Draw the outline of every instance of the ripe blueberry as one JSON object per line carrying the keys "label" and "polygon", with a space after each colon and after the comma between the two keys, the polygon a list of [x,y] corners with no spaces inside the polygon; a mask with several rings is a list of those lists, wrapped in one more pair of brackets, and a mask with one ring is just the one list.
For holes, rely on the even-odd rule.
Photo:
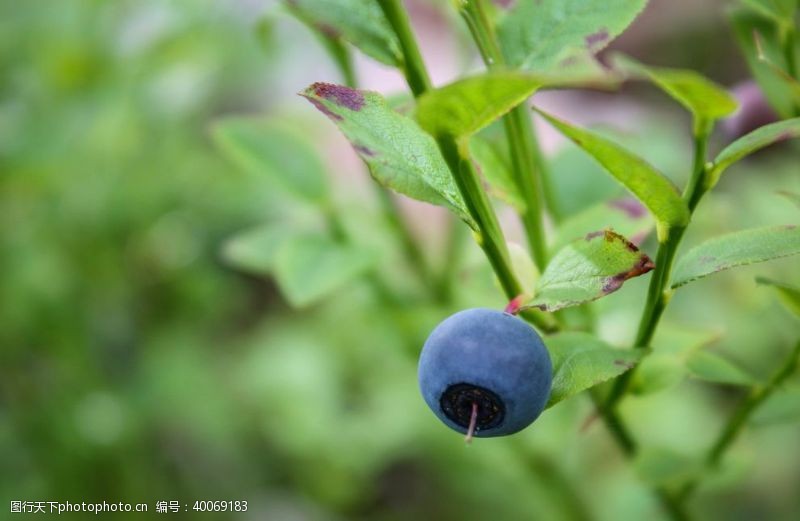
{"label": "ripe blueberry", "polygon": [[552,366],[549,355],[539,335],[525,322],[511,314],[496,310],[477,308],[459,312],[446,319],[435,328],[425,343],[420,357],[418,373],[420,389],[427,404],[441,421],[451,428],[470,437],[470,423],[474,424],[474,436],[491,437],[512,434],[523,429],[537,418],[548,401],[552,382]]}

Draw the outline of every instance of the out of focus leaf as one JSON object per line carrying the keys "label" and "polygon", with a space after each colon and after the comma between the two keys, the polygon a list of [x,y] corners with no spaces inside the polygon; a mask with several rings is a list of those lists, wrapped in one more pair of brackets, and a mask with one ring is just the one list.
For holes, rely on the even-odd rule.
{"label": "out of focus leaf", "polygon": [[794,422],[800,420],[800,387],[796,384],[779,389],[775,392],[763,403],[757,408],[750,418],[750,422],[756,425],[767,425]]}
{"label": "out of focus leaf", "polygon": [[793,313],[799,317],[800,317],[800,287],[795,286],[790,284],[773,280],[763,277],[756,277],[756,283],[770,286],[775,289],[784,305]]}
{"label": "out of focus leaf", "polygon": [[518,0],[498,28],[498,35],[503,53],[511,66],[530,71],[546,71],[577,58],[600,51],[629,26],[646,4],[646,0],[608,0],[604,2],[581,0]]}
{"label": "out of focus leaf", "polygon": [[700,74],[690,70],[663,68],[646,66],[624,55],[617,55],[614,60],[614,64],[626,72],[635,76],[649,80],[682,105],[693,114],[696,122],[711,122],[729,115],[737,109],[737,101],[723,88]]}
{"label": "out of focus leaf", "polygon": [[435,136],[446,135],[455,137],[470,136],[521,103],[543,85],[542,78],[521,73],[504,71],[488,73],[463,79],[426,93],[418,100],[416,118],[422,128]]}
{"label": "out of focus leaf", "polygon": [[514,242],[509,242],[507,245],[513,269],[517,278],[523,286],[524,292],[531,296],[534,292],[535,285],[539,278],[539,272],[535,264],[526,250],[520,245]]}
{"label": "out of focus leaf", "polygon": [[752,375],[726,358],[718,354],[708,351],[702,351],[696,353],[688,359],[687,366],[692,376],[702,380],[716,383],[745,386],[751,386],[758,383],[757,379]]}
{"label": "out of focus leaf", "polygon": [[634,469],[642,481],[652,486],[667,487],[673,487],[678,486],[702,474],[704,467],[702,460],[678,453],[670,449],[660,447],[645,449],[638,454],[634,462]]}
{"label": "out of focus leaf", "polygon": [[[791,88],[769,63],[780,63],[783,58],[783,52],[778,43],[781,39],[780,30],[775,21],[745,8],[737,8],[730,11],[730,16],[737,41],[757,82],[765,94],[770,104],[781,117],[785,118],[793,116],[800,105],[800,99],[796,99]],[[755,34],[759,34],[761,41],[761,49],[756,46]]]}
{"label": "out of focus leaf", "polygon": [[213,126],[212,135],[220,150],[239,166],[254,174],[268,176],[284,189],[297,197],[314,202],[320,202],[328,196],[328,188],[324,168],[313,146],[293,129],[285,125],[261,118],[231,117],[219,121]]}
{"label": "out of focus leaf", "polygon": [[264,275],[272,273],[277,253],[292,235],[291,229],[284,224],[267,224],[240,233],[227,241],[223,247],[222,254],[225,260],[230,264],[240,269],[256,274]]}
{"label": "out of focus leaf", "polygon": [[568,245],[558,252],[550,262],[537,283],[535,297],[524,305],[527,307],[537,307],[543,310],[551,311],[595,300],[618,290],[626,280],[646,273],[655,267],[648,256],[619,234],[607,230],[593,233]]}
{"label": "out of focus leaf", "polygon": [[561,401],[603,382],[620,375],[634,367],[648,351],[643,349],[615,349],[591,334],[579,332],[565,332],[547,337],[546,343],[553,365],[553,382],[551,394],[547,407],[551,407]]}
{"label": "out of focus leaf", "polygon": [[693,248],[680,258],[676,265],[671,284],[673,289],[693,281],[724,270],[744,265],[767,261],[800,253],[800,228],[795,225],[785,225],[746,230],[715,237]]}
{"label": "out of focus leaf", "polygon": [[302,93],[314,106],[329,117],[339,128],[359,155],[367,164],[373,177],[382,185],[414,199],[448,207],[474,228],[474,224],[435,141],[412,120],[395,112],[388,107],[383,97],[378,93],[353,89],[342,86],[316,82]]}
{"label": "out of focus leaf", "polygon": [[786,190],[782,190],[778,192],[778,193],[790,201],[796,206],[800,209],[800,194]]}
{"label": "out of focus leaf", "polygon": [[518,189],[514,181],[509,157],[504,156],[500,148],[503,144],[499,142],[493,142],[479,136],[475,136],[469,141],[470,153],[479,167],[480,171],[488,184],[488,190],[491,195],[507,203],[520,212],[524,212],[526,207],[523,197],[519,193]]}
{"label": "out of focus leaf", "polygon": [[721,335],[716,331],[682,327],[670,324],[661,324],[652,342],[653,351],[651,355],[644,359],[640,365],[633,379],[630,390],[633,394],[644,395],[654,393],[667,389],[679,383],[689,373],[686,364],[688,359],[702,349],[717,341]]}
{"label": "out of focus leaf", "polygon": [[688,222],[689,214],[686,204],[671,181],[644,160],[605,138],[593,132],[573,126],[544,112],[536,110],[561,132],[592,156],[615,178],[636,196],[652,213],[658,221],[668,228],[674,226],[683,226]]}
{"label": "out of focus leaf", "polygon": [[721,175],[728,167],[747,156],[769,145],[785,140],[800,137],[800,117],[769,124],[753,131],[731,143],[717,155],[709,172],[709,186],[714,186],[718,181]]}
{"label": "out of focus leaf", "polygon": [[639,244],[653,227],[654,222],[644,206],[635,199],[630,197],[624,197],[597,204],[568,218],[559,225],[551,248],[554,252],[559,250],[569,243],[593,231],[600,229],[610,229],[625,237],[629,237],[634,244]]}
{"label": "out of focus leaf", "polygon": [[281,290],[292,305],[296,307],[304,307],[332,294],[347,282],[374,266],[377,259],[373,253],[356,246],[336,242],[324,236],[307,234],[292,236],[278,252],[274,260],[274,275]]}
{"label": "out of focus leaf", "polygon": [[400,66],[402,62],[402,55],[399,42],[396,36],[377,2],[370,0],[285,0],[289,10],[302,21],[317,31],[331,38],[339,37],[349,42],[374,59],[391,66]]}

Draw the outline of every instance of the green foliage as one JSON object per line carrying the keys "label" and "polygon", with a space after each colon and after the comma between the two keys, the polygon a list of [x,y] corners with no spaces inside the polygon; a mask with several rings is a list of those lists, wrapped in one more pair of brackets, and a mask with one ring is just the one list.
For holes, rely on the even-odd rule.
{"label": "green foliage", "polygon": [[311,28],[331,38],[340,38],[352,44],[374,59],[391,66],[401,66],[402,60],[399,43],[377,2],[370,0],[285,0],[288,9]]}
{"label": "green foliage", "polygon": [[673,387],[684,379],[688,375],[687,361],[707,347],[720,339],[720,334],[715,331],[696,329],[667,324],[663,324],[652,343],[653,352],[641,362],[631,386],[631,392],[640,395],[645,395],[665,390]]}
{"label": "green foliage", "polygon": [[274,224],[270,223],[253,228],[239,233],[226,242],[222,251],[223,256],[226,261],[237,268],[254,274],[269,275],[274,270],[276,254],[293,234],[291,228],[285,224]]}
{"label": "green foliage", "polygon": [[573,59],[599,52],[630,25],[646,4],[646,0],[610,0],[605,2],[578,0],[518,0],[498,28],[498,36],[507,62],[514,67],[531,71],[547,71]]}
{"label": "green foliage", "polygon": [[493,72],[460,80],[427,93],[419,99],[416,111],[416,118],[423,129],[435,136],[450,136],[458,138],[470,136],[508,112],[521,103],[543,85],[542,79],[535,76],[512,72]]}
{"label": "green foliage", "polygon": [[689,216],[688,209],[672,182],[642,159],[614,143],[596,133],[576,127],[541,111],[537,111],[549,122],[567,137],[596,159],[608,172],[640,200],[651,212],[660,224],[666,228],[686,226]]}
{"label": "green foliage", "polygon": [[256,175],[266,176],[283,189],[295,196],[313,203],[323,202],[328,196],[328,188],[323,166],[314,148],[287,125],[282,125],[271,120],[252,118],[232,117],[219,121],[214,125],[212,134],[218,146],[238,165]]}
{"label": "green foliage", "polygon": [[795,422],[800,418],[800,386],[795,384],[779,390],[766,400],[754,414],[751,418],[751,422],[755,425],[762,426]]}
{"label": "green foliage", "polygon": [[729,93],[720,86],[709,80],[700,74],[693,71],[667,68],[649,67],[623,55],[618,55],[614,61],[615,65],[632,75],[649,80],[685,107],[694,116],[696,130],[700,131],[707,125],[734,112],[737,107],[737,102]]}
{"label": "green foliage", "polygon": [[354,246],[340,243],[319,235],[310,234],[292,236],[275,254],[274,269],[276,280],[284,294],[294,307],[304,307],[332,294],[347,282],[371,268],[377,259],[370,251]]}
{"label": "green foliage", "polygon": [[425,202],[449,207],[462,219],[474,227],[464,202],[433,138],[422,131],[414,121],[390,109],[383,98],[377,93],[357,90],[342,86],[318,83],[306,89],[302,94],[333,121],[352,144],[355,150],[368,166],[373,177],[382,185],[404,195]]}
{"label": "green foliage", "polygon": [[789,311],[800,317],[800,287],[783,282],[781,282],[764,277],[757,277],[755,282],[772,287],[777,293]]}
{"label": "green foliage", "polygon": [[687,366],[691,375],[696,378],[710,382],[748,387],[752,386],[758,383],[757,379],[742,368],[722,355],[707,350],[696,353],[687,360]]}
{"label": "green foliage", "polygon": [[713,238],[693,248],[680,258],[675,268],[671,283],[672,288],[677,288],[693,281],[721,271],[740,266],[767,261],[783,257],[800,254],[800,227],[793,225],[768,227],[735,232]]}
{"label": "green foliage", "polygon": [[618,290],[626,280],[646,273],[653,268],[652,261],[625,238],[614,232],[607,230],[589,234],[585,237],[569,244],[559,251],[550,262],[536,285],[535,297],[525,306],[537,307],[543,310],[552,311],[593,301]]}
{"label": "green foliage", "polygon": [[738,139],[723,149],[715,158],[708,174],[708,185],[712,187],[716,184],[724,171],[733,164],[765,147],[784,140],[800,137],[800,118],[794,118],[788,120],[772,123],[759,128]]}
{"label": "green foliage", "polygon": [[470,139],[469,149],[470,154],[478,166],[480,172],[487,182],[489,194],[510,205],[519,212],[524,212],[526,207],[524,199],[520,193],[514,180],[510,160],[501,148],[504,144],[479,136],[475,136]]}
{"label": "green foliage", "polygon": [[646,353],[644,350],[623,350],[614,348],[590,334],[577,332],[566,332],[548,337],[547,344],[554,370],[553,385],[550,398],[547,407],[550,407],[585,390],[617,376],[633,368]]}
{"label": "green foliage", "polygon": [[590,233],[599,229],[610,229],[625,237],[630,237],[633,243],[641,242],[652,229],[654,224],[650,215],[642,205],[635,199],[628,197],[623,197],[596,204],[580,212],[570,216],[558,225],[551,249],[554,253],[561,249],[571,242]]}
{"label": "green foliage", "polygon": [[[785,51],[792,45],[797,46],[797,42],[790,43],[785,40],[797,32],[791,28],[794,23],[793,18],[785,8],[776,8],[772,2],[759,0],[748,0],[730,11],[730,17],[738,43],[754,76],[770,104],[782,118],[800,115],[800,97],[796,88],[797,79],[792,77],[789,71]],[[792,0],[782,0],[788,5]]]}

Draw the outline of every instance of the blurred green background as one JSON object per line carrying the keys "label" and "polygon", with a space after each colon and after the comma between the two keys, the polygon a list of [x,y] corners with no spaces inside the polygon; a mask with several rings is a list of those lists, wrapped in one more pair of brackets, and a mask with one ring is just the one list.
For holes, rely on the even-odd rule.
{"label": "blurred green background", "polygon": [[[416,357],[431,327],[458,308],[503,305],[481,252],[467,240],[459,259],[453,296],[446,305],[431,299],[418,283],[360,165],[333,127],[295,94],[314,80],[340,81],[316,39],[273,2],[192,0],[28,1],[0,1],[0,500],[3,519],[11,500],[142,502],[211,500],[248,500],[246,514],[178,513],[171,518],[289,520],[531,519],[659,519],[662,513],[642,482],[680,479],[711,441],[742,393],[738,387],[703,384],[663,360],[647,373],[670,380],[659,392],[627,400],[622,411],[649,450],[632,470],[619,454],[583,395],[546,412],[529,430],[507,439],[478,440],[468,447],[429,413],[416,389]],[[376,270],[339,288],[331,297],[294,310],[271,280],[232,266],[224,260],[225,242],[240,232],[265,223],[288,222],[324,230],[324,211],[289,199],[268,177],[240,169],[215,147],[210,130],[218,119],[235,113],[265,116],[306,137],[327,171],[344,230],[380,261]],[[722,274],[684,289],[674,298],[656,342],[680,350],[707,343],[758,379],[771,373],[800,334],[800,325],[754,276],[800,283],[797,261],[792,258]],[[800,425],[784,421],[800,399],[798,376],[754,424],[692,504],[707,519],[799,519],[800,505]],[[615,46],[652,63],[696,68],[729,86],[749,75],[724,18],[725,2],[655,2]],[[798,221],[798,206],[775,191],[800,192],[797,149],[783,145],[735,168],[700,208],[685,246],[725,231]],[[561,100],[548,92],[544,99],[556,110],[572,101],[602,112],[605,122],[627,130],[618,135],[680,182],[689,168],[688,119],[664,97],[641,85],[615,95],[594,93]],[[620,192],[579,151],[563,146],[553,162],[563,206],[573,212]],[[428,36],[444,30],[460,53],[425,51],[433,64],[446,63],[454,73],[474,66],[473,53],[446,2],[416,2],[412,13]],[[648,282],[637,278],[595,307],[603,337],[622,346],[630,342]],[[403,208],[431,264],[440,268],[446,223],[440,211],[403,203]],[[357,68],[365,86],[398,92],[401,78],[359,57]],[[427,227],[416,212],[429,212],[440,226]],[[719,134],[715,148],[730,139]]]}

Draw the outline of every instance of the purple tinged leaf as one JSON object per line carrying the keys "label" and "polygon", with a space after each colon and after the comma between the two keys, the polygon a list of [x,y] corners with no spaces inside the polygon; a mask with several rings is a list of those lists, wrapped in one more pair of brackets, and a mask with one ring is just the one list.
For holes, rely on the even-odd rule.
{"label": "purple tinged leaf", "polygon": [[556,254],[539,280],[536,286],[536,295],[525,307],[536,307],[549,312],[595,300],[619,290],[625,281],[651,271],[654,267],[652,260],[632,243],[620,235],[610,230],[591,233],[580,239],[569,244]]}

